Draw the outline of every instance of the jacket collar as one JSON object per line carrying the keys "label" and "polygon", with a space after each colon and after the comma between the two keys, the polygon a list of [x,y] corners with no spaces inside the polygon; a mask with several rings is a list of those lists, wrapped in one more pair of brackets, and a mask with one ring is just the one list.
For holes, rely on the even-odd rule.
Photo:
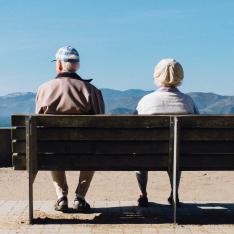
{"label": "jacket collar", "polygon": [[160,87],[160,89],[159,87],[157,91],[160,92],[175,92],[173,93],[177,92],[181,92],[175,87]]}
{"label": "jacket collar", "polygon": [[90,83],[93,79],[88,79],[86,80],[81,78],[78,74],[70,72],[61,72],[63,73],[59,73],[56,77],[57,78],[61,78],[68,77],[74,79],[76,79]]}

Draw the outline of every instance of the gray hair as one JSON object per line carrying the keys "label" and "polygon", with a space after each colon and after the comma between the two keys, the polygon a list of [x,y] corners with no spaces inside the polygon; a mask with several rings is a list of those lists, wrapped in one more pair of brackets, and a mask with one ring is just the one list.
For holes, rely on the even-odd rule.
{"label": "gray hair", "polygon": [[78,62],[74,63],[62,61],[61,62],[63,68],[63,72],[76,72],[79,68],[79,64]]}

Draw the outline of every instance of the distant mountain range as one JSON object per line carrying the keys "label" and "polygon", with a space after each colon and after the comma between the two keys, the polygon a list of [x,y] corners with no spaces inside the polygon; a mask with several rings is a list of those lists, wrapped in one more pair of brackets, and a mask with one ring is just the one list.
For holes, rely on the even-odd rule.
{"label": "distant mountain range", "polygon": [[[124,91],[115,90],[111,89],[101,89],[105,101],[106,109],[106,113],[111,114],[129,114],[133,113],[141,97],[151,92],[138,89],[131,89]],[[0,127],[5,126],[10,126],[10,115],[16,113],[33,113],[35,109],[35,93],[30,92],[22,93],[14,93],[3,96],[0,96]],[[206,114],[234,114],[234,96],[224,96],[213,93],[192,92],[194,93],[188,93],[193,99],[197,105],[201,113]]]}

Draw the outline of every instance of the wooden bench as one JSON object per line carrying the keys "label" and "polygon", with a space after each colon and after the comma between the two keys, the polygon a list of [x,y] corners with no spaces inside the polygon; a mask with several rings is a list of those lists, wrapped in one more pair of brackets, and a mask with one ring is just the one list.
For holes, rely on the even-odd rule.
{"label": "wooden bench", "polygon": [[86,170],[121,171],[125,170],[129,171],[142,170],[167,170],[169,165],[169,153],[173,154],[173,137],[169,132],[174,130],[171,121],[175,120],[169,116],[81,116],[33,115],[31,116],[12,116],[13,167],[17,170],[27,170],[29,174],[29,221],[32,222],[33,216],[33,182],[38,170]]}
{"label": "wooden bench", "polygon": [[179,170],[183,171],[187,170],[191,171],[210,170],[234,170],[234,116],[170,116],[166,115],[144,116],[133,116],[83,115],[12,115],[12,131],[13,165],[15,170],[27,170],[29,175],[28,179],[29,197],[29,222],[32,223],[33,219],[33,183],[37,173],[40,170],[67,170],[123,171],[150,170],[165,171],[170,170],[173,174],[173,219],[176,224],[176,176]]}

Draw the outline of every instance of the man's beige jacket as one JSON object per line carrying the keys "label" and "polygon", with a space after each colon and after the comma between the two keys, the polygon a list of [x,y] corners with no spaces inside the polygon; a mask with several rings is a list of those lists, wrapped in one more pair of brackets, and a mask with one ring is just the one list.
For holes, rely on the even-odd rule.
{"label": "man's beige jacket", "polygon": [[36,114],[60,114],[62,113],[67,114],[104,114],[105,108],[103,99],[101,91],[87,81],[80,78],[77,74],[73,73],[60,73],[57,78],[49,81],[41,85],[38,90],[36,98]]}

